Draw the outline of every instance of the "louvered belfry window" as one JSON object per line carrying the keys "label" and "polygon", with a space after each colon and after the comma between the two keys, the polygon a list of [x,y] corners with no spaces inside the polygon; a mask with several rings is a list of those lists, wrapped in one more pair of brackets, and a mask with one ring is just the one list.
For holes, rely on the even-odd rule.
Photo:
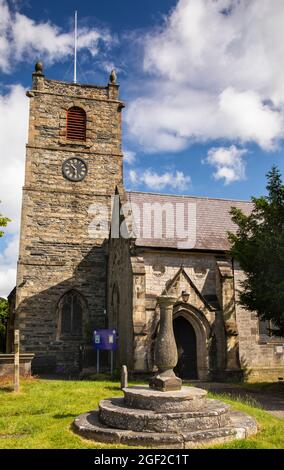
{"label": "louvered belfry window", "polygon": [[71,107],[67,112],[67,140],[86,141],[86,113],[82,108],[78,107]]}

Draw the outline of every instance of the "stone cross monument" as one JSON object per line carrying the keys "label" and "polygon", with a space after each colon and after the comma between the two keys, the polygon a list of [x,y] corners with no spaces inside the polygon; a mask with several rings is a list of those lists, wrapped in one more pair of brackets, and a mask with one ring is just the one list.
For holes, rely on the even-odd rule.
{"label": "stone cross monument", "polygon": [[178,357],[173,328],[173,306],[177,300],[173,297],[164,295],[158,298],[161,312],[159,333],[156,341],[155,352],[155,364],[159,371],[150,381],[149,386],[137,386],[123,388],[124,398],[108,398],[100,401],[98,410],[82,414],[75,419],[73,425],[73,430],[84,437],[100,442],[127,444],[135,446],[140,445],[157,448],[176,448],[181,449],[223,442],[237,438],[244,438],[257,433],[257,427],[254,419],[240,412],[231,412],[229,406],[216,400],[207,399],[205,390],[192,387],[181,387],[182,381],[175,374],[173,370],[177,363]]}
{"label": "stone cross monument", "polygon": [[176,376],[173,370],[178,361],[178,355],[176,343],[173,330],[173,306],[177,299],[174,297],[164,295],[157,298],[160,308],[160,327],[155,346],[154,355],[154,363],[158,368],[158,372],[154,377],[150,379],[149,385],[151,389],[162,391],[173,391],[180,390],[182,385],[182,380]]}

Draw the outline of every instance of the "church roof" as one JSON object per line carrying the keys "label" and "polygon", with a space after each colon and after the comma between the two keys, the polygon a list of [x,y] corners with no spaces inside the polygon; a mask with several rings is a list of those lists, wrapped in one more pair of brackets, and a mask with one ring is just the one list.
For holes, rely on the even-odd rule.
{"label": "church roof", "polygon": [[[253,206],[251,202],[246,201],[221,199],[200,197],[168,195],[151,193],[126,191],[127,200],[130,204],[132,213],[132,228],[137,246],[177,249],[187,249],[217,251],[227,251],[230,247],[227,235],[227,231],[236,232],[236,225],[231,221],[230,210],[233,206],[239,208],[247,215],[251,212]],[[168,208],[167,214],[173,213],[174,217],[165,223],[165,216],[163,216],[163,223],[161,223],[161,216],[159,213],[158,205],[164,206],[166,203]],[[187,231],[189,219],[190,221],[188,233],[191,235],[183,238],[176,234],[180,226]],[[152,215],[148,208],[155,203],[157,212]]]}

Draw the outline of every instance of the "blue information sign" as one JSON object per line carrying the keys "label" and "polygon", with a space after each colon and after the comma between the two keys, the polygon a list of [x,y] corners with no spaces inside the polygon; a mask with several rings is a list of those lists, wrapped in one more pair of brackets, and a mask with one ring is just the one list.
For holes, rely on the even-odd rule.
{"label": "blue information sign", "polygon": [[93,338],[93,344],[94,350],[109,350],[113,351],[116,350],[117,345],[116,340],[116,330],[114,329],[98,329],[94,331]]}

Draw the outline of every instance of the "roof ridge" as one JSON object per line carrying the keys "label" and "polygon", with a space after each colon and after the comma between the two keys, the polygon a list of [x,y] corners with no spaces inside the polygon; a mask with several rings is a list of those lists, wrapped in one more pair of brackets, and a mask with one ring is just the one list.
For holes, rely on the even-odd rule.
{"label": "roof ridge", "polygon": [[253,202],[250,200],[239,199],[219,198],[215,197],[199,196],[183,195],[177,194],[159,193],[143,191],[131,191],[125,190],[126,194],[146,194],[165,197],[163,196],[172,197],[189,198],[194,199],[211,200],[222,201],[241,202],[250,204]]}

